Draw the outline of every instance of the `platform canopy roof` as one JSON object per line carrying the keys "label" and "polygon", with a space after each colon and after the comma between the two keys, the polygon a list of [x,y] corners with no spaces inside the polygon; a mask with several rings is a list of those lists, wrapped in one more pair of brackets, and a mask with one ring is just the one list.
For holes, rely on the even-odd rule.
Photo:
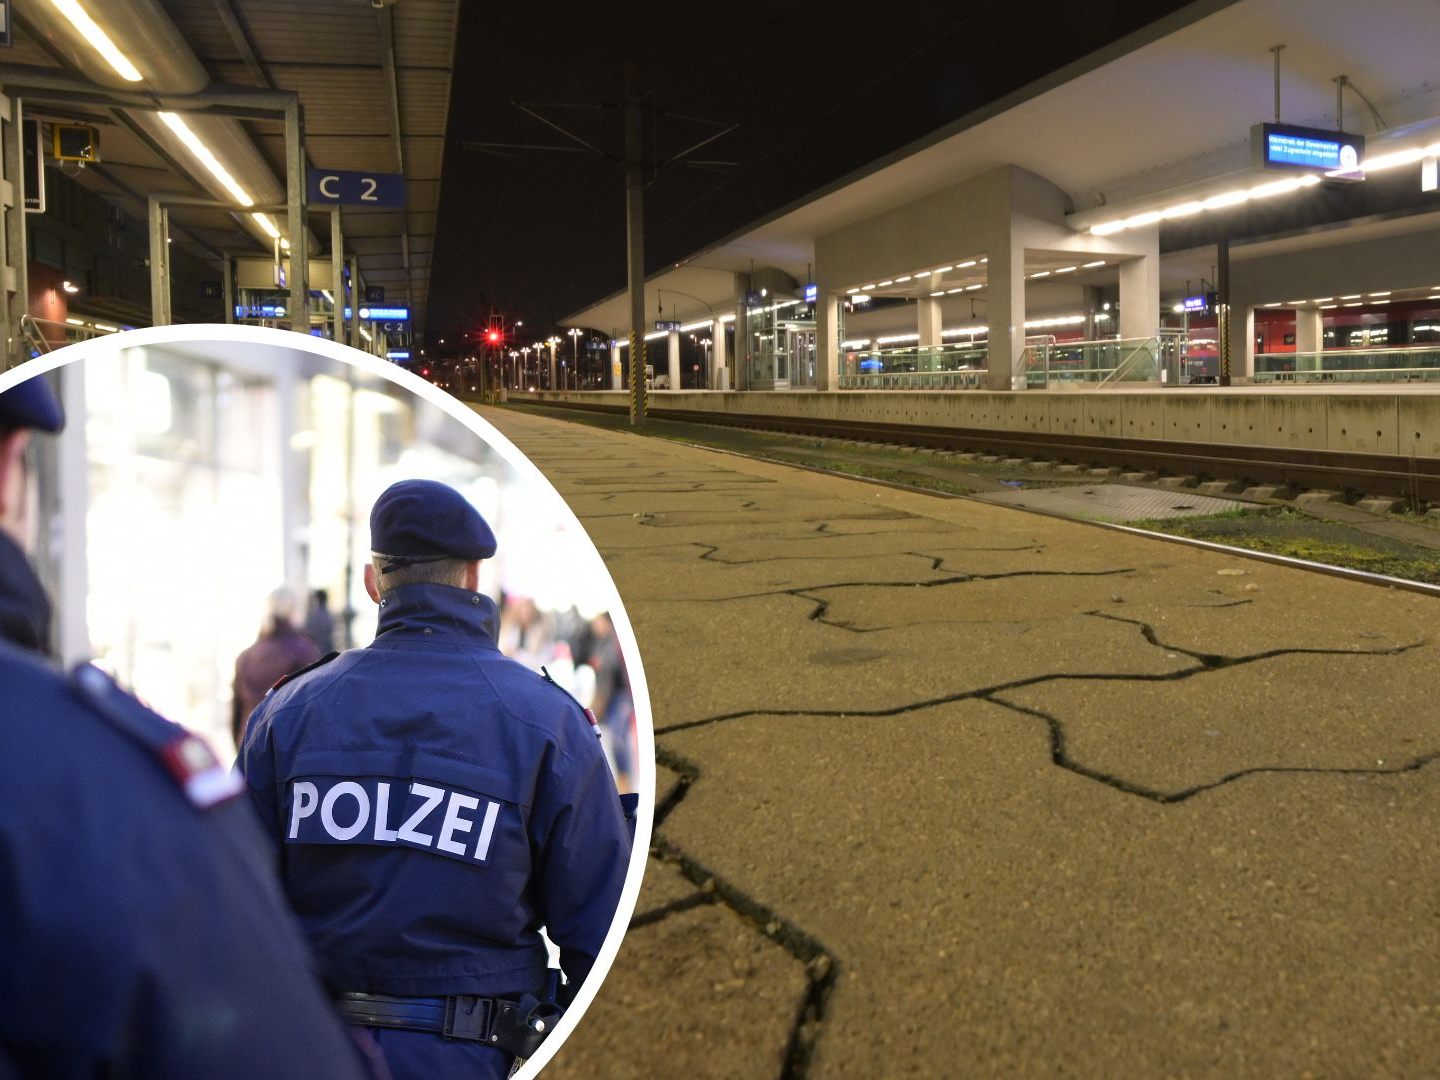
{"label": "platform canopy roof", "polygon": [[[1200,0],[1142,30],[1009,95],[648,277],[646,312],[665,306],[665,318],[695,319],[733,304],[733,272],[774,265],[801,281],[815,261],[815,238],[1005,165],[1017,165],[1045,177],[1067,193],[1076,213],[1098,208],[1142,207],[1165,191],[1206,182],[1229,183],[1250,167],[1250,128],[1274,117],[1274,45],[1285,45],[1282,55],[1282,117],[1287,124],[1336,128],[1336,76],[1348,76],[1343,118],[1347,131],[1401,138],[1440,117],[1440,87],[1433,60],[1440,52],[1440,22],[1434,0],[1374,0],[1365,4],[1316,3],[1311,0]],[[625,333],[629,326],[627,294],[622,290],[565,318],[567,324]]]}
{"label": "platform canopy roof", "polygon": [[[341,213],[347,251],[358,254],[362,280],[387,287],[387,300],[411,303],[417,332],[423,332],[449,102],[459,0],[406,0],[375,5],[368,0],[91,0],[86,9],[125,54],[134,56],[147,80],[128,87],[109,78],[107,85],[170,93],[219,88],[284,90],[298,93],[304,117],[307,165],[321,169],[402,173],[406,182],[406,203],[400,208],[345,207]],[[159,137],[129,110],[36,103],[31,115],[93,123],[100,127],[102,163],[76,173],[82,183],[143,218],[151,192],[206,195],[209,184],[192,155]],[[15,42],[6,60],[83,78],[106,80],[105,65],[88,49],[56,31],[57,19],[47,0],[15,0]],[[175,241],[206,257],[224,251],[265,253],[260,240],[235,211],[178,206],[170,211]],[[246,161],[223,161],[250,191],[285,182],[285,131],[277,121],[246,119],[242,126],[268,176],[245,175]],[[329,248],[328,207],[311,207],[312,256]],[[157,55],[155,42],[173,44],[172,56]]]}

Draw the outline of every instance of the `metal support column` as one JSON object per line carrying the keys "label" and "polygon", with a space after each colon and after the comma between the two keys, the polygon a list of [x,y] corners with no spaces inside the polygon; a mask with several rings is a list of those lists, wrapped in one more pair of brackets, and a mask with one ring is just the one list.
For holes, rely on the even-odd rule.
{"label": "metal support column", "polygon": [[[1217,335],[1219,351],[1219,386],[1230,386],[1232,382],[1231,368],[1232,354],[1232,315],[1230,307],[1230,280],[1228,227],[1222,225],[1217,244]],[[1277,114],[1278,110],[1278,93],[1277,89]]]}
{"label": "metal support column", "polygon": [[629,418],[631,426],[642,426],[645,422],[647,409],[645,338],[643,209],[644,197],[643,126],[642,101],[631,95],[626,102],[625,128],[626,136],[627,254],[630,319],[629,359],[630,363],[630,401]]}
{"label": "metal support column", "polygon": [[332,294],[334,298],[332,324],[332,338],[338,343],[344,343],[344,309],[343,238],[340,207],[336,206],[331,211],[331,242]]}
{"label": "metal support column", "polygon": [[235,286],[234,263],[233,257],[229,251],[224,251],[222,255],[224,320],[227,324],[235,322]]}
{"label": "metal support column", "polygon": [[285,111],[286,163],[288,237],[290,245],[289,303],[288,312],[291,330],[308,334],[310,329],[308,305],[308,249],[305,213],[306,183],[303,138],[302,114],[298,99],[287,103]]}
{"label": "metal support column", "polygon": [[8,209],[0,208],[5,218],[4,268],[14,278],[10,282],[0,282],[0,293],[9,289],[10,299],[6,322],[7,345],[1,369],[17,365],[30,357],[20,321],[29,311],[28,282],[28,257],[24,207],[25,203],[23,149],[23,104],[18,94],[11,94],[8,111],[9,129],[3,145],[3,161],[4,175],[10,186]]}
{"label": "metal support column", "polygon": [[351,309],[351,316],[349,322],[347,343],[352,347],[359,349],[363,347],[363,341],[359,333],[359,308],[363,291],[358,268],[358,256],[352,255],[348,260],[350,271],[350,286],[351,292],[348,302]]}
{"label": "metal support column", "polygon": [[151,296],[151,321],[153,326],[164,326],[171,324],[170,297],[170,275],[168,235],[168,210],[153,193],[148,200],[150,288]]}

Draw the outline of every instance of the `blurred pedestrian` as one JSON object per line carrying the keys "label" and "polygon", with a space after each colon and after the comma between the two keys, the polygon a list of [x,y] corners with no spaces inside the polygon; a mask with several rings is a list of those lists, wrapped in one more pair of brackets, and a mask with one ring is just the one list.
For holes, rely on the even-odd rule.
{"label": "blurred pedestrian", "polygon": [[269,689],[283,677],[313,664],[322,655],[310,637],[296,627],[296,617],[299,603],[295,591],[282,586],[268,596],[265,622],[256,641],[236,658],[232,697],[232,735],[237,749],[241,746],[245,722]]}
{"label": "blurred pedestrian", "polygon": [[67,676],[49,661],[50,604],[29,562],[34,478],[24,458],[32,431],[58,432],[64,420],[49,384],[37,376],[0,394],[0,695],[0,1075],[8,1077],[280,1078],[338,1080],[363,1075],[361,1058],[307,963],[307,949],[274,882],[266,848],[235,776],[222,769],[203,742],[148,710],[92,665],[81,665]]}
{"label": "blurred pedestrian", "polygon": [[317,588],[312,591],[303,629],[314,644],[321,656],[334,650],[334,619],[329,609],[327,589]]}
{"label": "blurred pedestrian", "polygon": [[590,718],[567,693],[496,649],[496,605],[477,591],[480,564],[497,550],[492,529],[459,492],[441,483],[412,480],[394,484],[379,497],[371,513],[372,563],[364,569],[365,590],[381,608],[376,639],[284,683],[269,694],[252,717],[240,762],[255,805],[282,852],[284,886],[321,959],[323,973],[352,1022],[372,1029],[395,1078],[506,1077],[516,1057],[528,1057],[559,1015],[558,1003],[547,1001],[547,950],[538,930],[546,928],[573,993],[591,969],[616,912],[630,854],[631,829]]}

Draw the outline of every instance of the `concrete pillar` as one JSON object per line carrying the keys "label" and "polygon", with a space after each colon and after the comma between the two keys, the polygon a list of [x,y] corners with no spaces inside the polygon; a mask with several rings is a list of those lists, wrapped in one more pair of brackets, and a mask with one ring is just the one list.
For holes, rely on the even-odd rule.
{"label": "concrete pillar", "polygon": [[[1295,309],[1296,319],[1295,348],[1297,352],[1295,370],[1318,370],[1320,366],[1319,354],[1323,348],[1323,314],[1317,306]],[[1301,354],[1312,354],[1307,357]]]}
{"label": "concrete pillar", "polygon": [[734,275],[734,354],[731,361],[734,388],[738,390],[748,390],[749,383],[750,358],[754,343],[749,334],[748,325],[746,295],[750,287],[750,275],[737,271]]}
{"label": "concrete pillar", "polygon": [[834,292],[822,290],[816,308],[816,390],[821,391],[838,391],[840,342],[839,337],[839,314],[841,298]]}
{"label": "concrete pillar", "polygon": [[917,329],[919,336],[918,344],[922,347],[931,346],[938,346],[942,344],[942,316],[940,298],[922,297],[917,302]]}
{"label": "concrete pillar", "polygon": [[549,343],[549,363],[548,368],[549,376],[548,389],[552,390],[557,389],[557,345],[554,343]]}
{"label": "concrete pillar", "polygon": [[677,390],[681,389],[680,337],[679,332],[672,330],[667,333],[667,372],[670,389]]}
{"label": "concrete pillar", "polygon": [[1152,228],[1146,244],[1147,250],[1141,256],[1121,261],[1119,269],[1119,334],[1123,339],[1154,338],[1160,325],[1160,269],[1158,229]]}
{"label": "concrete pillar", "polygon": [[1231,353],[1231,371],[1232,381],[1244,380],[1248,382],[1254,375],[1256,350],[1255,337],[1255,308],[1248,298],[1241,297],[1231,301],[1230,309],[1229,332],[1228,336]]}
{"label": "concrete pillar", "polygon": [[612,339],[610,347],[610,363],[609,386],[612,391],[622,390],[622,369],[621,348],[618,340]]}
{"label": "concrete pillar", "polygon": [[989,389],[1004,391],[1025,388],[1025,375],[1022,365],[1022,355],[1024,350],[1025,290],[1024,248],[1011,231],[1005,242],[996,244],[988,251],[987,279],[989,298],[987,315],[988,335],[988,366],[987,385]]}
{"label": "concrete pillar", "polygon": [[711,369],[708,375],[707,385],[712,389],[728,389],[729,383],[725,377],[727,368],[726,325],[718,315],[711,326]]}

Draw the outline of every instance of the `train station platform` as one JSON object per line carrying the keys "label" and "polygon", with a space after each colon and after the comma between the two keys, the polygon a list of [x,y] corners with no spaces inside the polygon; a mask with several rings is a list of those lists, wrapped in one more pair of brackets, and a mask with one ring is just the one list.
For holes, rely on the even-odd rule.
{"label": "train station platform", "polygon": [[[1337,384],[1327,388],[1258,386],[1159,389],[986,391],[850,391],[835,393],[800,391],[767,393],[712,391],[651,392],[650,407],[673,413],[740,413],[759,417],[887,424],[1061,435],[1164,440],[1175,443],[1232,444],[1440,459],[1440,394],[1434,385],[1388,386]],[[628,391],[538,391],[509,394],[513,400],[628,406]]]}
{"label": "train station platform", "polygon": [[905,491],[504,409],[477,407],[555,482],[605,557],[638,635],[651,692],[661,764],[655,847],[632,929],[591,1011],[545,1073],[560,1076],[1414,1076],[1440,1073],[1439,952],[1440,719],[1436,600],[976,502]]}

